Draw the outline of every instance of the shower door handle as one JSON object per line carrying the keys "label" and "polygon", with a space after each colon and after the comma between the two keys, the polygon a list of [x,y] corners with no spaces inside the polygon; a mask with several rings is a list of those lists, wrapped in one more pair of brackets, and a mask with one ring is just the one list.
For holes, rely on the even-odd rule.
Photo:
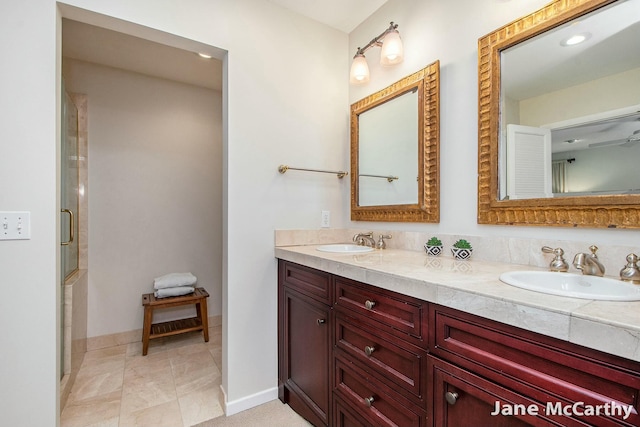
{"label": "shower door handle", "polygon": [[61,246],[66,246],[72,244],[74,240],[75,219],[72,211],[68,209],[61,209],[62,214],[63,213],[68,213],[70,217],[70,227],[69,240],[65,242],[61,242]]}

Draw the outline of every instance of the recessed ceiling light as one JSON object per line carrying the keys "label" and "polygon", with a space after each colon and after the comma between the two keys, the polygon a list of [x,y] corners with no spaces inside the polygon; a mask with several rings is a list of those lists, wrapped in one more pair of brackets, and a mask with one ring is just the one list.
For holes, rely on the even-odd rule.
{"label": "recessed ceiling light", "polygon": [[198,55],[202,58],[207,59],[211,59],[212,57],[213,56],[203,53],[199,52]]}
{"label": "recessed ceiling light", "polygon": [[560,43],[563,46],[571,46],[579,44],[587,40],[591,37],[591,33],[585,32],[584,33],[576,34],[562,40]]}
{"label": "recessed ceiling light", "polygon": [[567,140],[563,141],[570,144],[572,143],[575,143],[581,140],[579,139],[569,139]]}

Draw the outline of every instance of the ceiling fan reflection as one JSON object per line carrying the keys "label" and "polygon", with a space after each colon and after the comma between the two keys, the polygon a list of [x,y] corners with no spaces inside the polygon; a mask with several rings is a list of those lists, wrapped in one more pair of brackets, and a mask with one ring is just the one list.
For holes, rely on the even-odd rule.
{"label": "ceiling fan reflection", "polygon": [[640,141],[640,129],[634,131],[630,136],[624,139],[605,141],[594,143],[589,144],[589,148],[608,146],[616,145],[617,146],[629,147],[634,145]]}

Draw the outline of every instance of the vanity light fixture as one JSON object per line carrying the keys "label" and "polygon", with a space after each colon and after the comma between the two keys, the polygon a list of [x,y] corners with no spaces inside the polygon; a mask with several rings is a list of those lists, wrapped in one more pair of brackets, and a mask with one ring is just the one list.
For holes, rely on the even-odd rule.
{"label": "vanity light fixture", "polygon": [[369,83],[370,77],[369,69],[364,54],[370,47],[376,46],[381,47],[381,53],[380,64],[384,66],[394,65],[402,62],[404,52],[401,38],[397,29],[398,25],[391,22],[389,28],[373,39],[366,45],[362,48],[358,47],[351,66],[350,77],[350,83],[356,85]]}

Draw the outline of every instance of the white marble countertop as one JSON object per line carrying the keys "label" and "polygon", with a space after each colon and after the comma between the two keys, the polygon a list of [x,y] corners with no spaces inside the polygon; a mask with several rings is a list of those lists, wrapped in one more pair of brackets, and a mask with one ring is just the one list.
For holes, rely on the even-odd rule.
{"label": "white marble countertop", "polygon": [[366,254],[344,254],[320,252],[315,245],[275,247],[275,257],[390,290],[494,320],[640,362],[640,302],[597,301],[549,295],[514,287],[499,281],[500,274],[507,271],[520,270],[544,270],[533,266],[484,261],[459,261],[447,256],[431,257],[422,252],[394,249],[377,250]]}

